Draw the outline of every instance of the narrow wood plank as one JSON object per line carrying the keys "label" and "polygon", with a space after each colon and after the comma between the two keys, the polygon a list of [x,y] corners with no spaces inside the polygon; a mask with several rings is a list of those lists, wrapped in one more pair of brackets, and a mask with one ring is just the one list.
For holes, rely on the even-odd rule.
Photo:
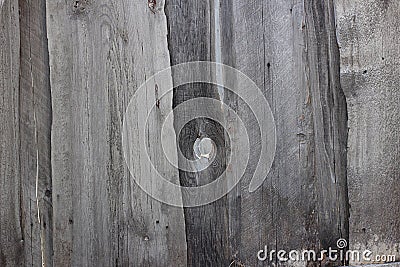
{"label": "narrow wood plank", "polygon": [[[124,112],[133,94],[142,83],[156,72],[169,66],[166,24],[162,1],[157,1],[155,6],[145,1],[134,0],[112,1],[79,1],[49,0],[47,4],[47,18],[50,58],[50,69],[53,110],[52,140],[53,197],[54,219],[54,266],[186,266],[186,244],[182,209],[168,206],[152,199],[136,185],[125,164],[122,151],[121,130]],[[148,120],[151,126],[158,129],[162,126],[163,116],[171,109],[172,97],[166,97],[160,104],[161,112]],[[145,159],[141,159],[142,180],[150,177],[151,166]],[[138,107],[155,104],[156,96],[152,88],[145,102],[135,103]],[[133,121],[142,123],[147,114],[140,114]],[[172,82],[172,77],[170,83],[159,85],[160,92],[166,90]],[[170,176],[178,180],[178,172]]]}
{"label": "narrow wood plank", "polygon": [[24,263],[24,243],[29,241],[30,237],[25,235],[24,213],[24,209],[21,205],[23,195],[20,177],[20,139],[19,120],[20,116],[19,103],[19,77],[20,51],[18,1],[12,0],[0,1],[0,109],[0,204],[0,266],[22,266]]}
{"label": "narrow wood plank", "polygon": [[20,139],[21,180],[23,196],[24,218],[24,235],[30,238],[25,243],[25,265],[34,266],[52,266],[52,193],[50,154],[51,106],[46,23],[46,8],[44,0],[25,0],[19,2],[21,38],[20,89]]}
{"label": "narrow wood plank", "polygon": [[[168,42],[172,65],[194,61],[215,61],[220,50],[216,41],[216,14],[216,4],[212,1],[187,1],[173,0],[167,1],[166,12],[168,20]],[[228,219],[227,198],[225,197],[205,206],[185,208],[185,217],[187,244],[188,266],[228,266],[231,261],[231,256],[228,236],[229,232]],[[202,171],[192,172],[180,171],[180,182],[182,186],[195,187],[207,184],[218,178],[226,168],[226,154],[224,128],[214,120],[224,118],[221,110],[195,103],[189,108],[200,113],[205,110],[214,115],[214,119],[206,118],[200,118],[194,119],[186,124],[180,132],[179,126],[175,128],[179,147],[185,157],[192,160],[196,159],[194,151],[195,141],[199,138],[210,138],[216,144],[216,157],[212,165]],[[194,83],[181,86],[174,89],[174,107],[188,100],[203,97],[220,99],[218,88],[209,84],[199,83]],[[190,110],[178,112],[174,112],[175,125],[180,125]],[[202,169],[207,166],[207,162],[202,162],[197,167]],[[198,69],[199,72],[208,73],[210,69]],[[175,74],[173,79],[178,79]],[[183,203],[186,203],[184,195]],[[188,197],[197,197],[192,195]]]}
{"label": "narrow wood plank", "polygon": [[400,259],[399,249],[400,233],[400,191],[398,185],[400,174],[400,134],[399,130],[400,120],[399,62],[400,1],[377,1],[373,0],[361,1],[353,1],[337,0],[336,5],[338,34],[341,54],[341,73],[342,85],[348,99],[349,113],[349,133],[348,174],[350,206],[350,249],[369,249],[375,253],[393,255]]}

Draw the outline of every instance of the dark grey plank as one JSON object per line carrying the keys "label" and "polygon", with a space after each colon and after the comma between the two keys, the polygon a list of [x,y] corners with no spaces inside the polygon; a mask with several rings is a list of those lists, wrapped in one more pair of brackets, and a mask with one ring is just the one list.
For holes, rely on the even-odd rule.
{"label": "dark grey plank", "polygon": [[[215,35],[215,14],[214,1],[178,1],[166,1],[166,13],[168,20],[168,44],[172,65],[193,61],[215,61],[216,56]],[[188,266],[228,266],[231,258],[228,239],[228,219],[227,198],[222,198],[213,203],[198,207],[185,208],[185,217],[188,261]],[[195,140],[199,137],[208,137],[214,141],[219,151],[214,163],[210,167],[203,171],[195,173],[180,171],[180,182],[182,186],[199,186],[211,182],[221,175],[225,167],[225,138],[223,128],[213,120],[200,118],[192,121],[183,128],[181,132],[176,131],[179,148],[187,158],[195,159],[193,148]],[[220,98],[217,87],[206,84],[188,84],[174,89],[174,96],[173,103],[174,107],[190,99],[202,97]],[[175,125],[179,125],[185,116],[184,111],[179,113],[174,112]],[[198,105],[194,105],[190,108],[199,112],[212,107]],[[220,110],[211,110],[210,113],[215,114],[216,118],[223,119]],[[187,202],[186,197],[197,197],[183,195],[183,204]],[[206,73],[211,70],[202,69],[198,71]]]}
{"label": "dark grey plank", "polygon": [[46,18],[46,8],[44,0],[19,1],[20,23],[21,56],[20,71],[20,101],[19,105],[20,113],[20,138],[21,182],[23,195],[22,200],[22,206],[25,210],[23,219],[25,235],[30,239],[25,241],[25,266],[39,266],[45,263],[45,266],[52,266],[52,230],[53,226],[52,217],[52,191],[50,153],[51,107],[48,54],[47,43]]}

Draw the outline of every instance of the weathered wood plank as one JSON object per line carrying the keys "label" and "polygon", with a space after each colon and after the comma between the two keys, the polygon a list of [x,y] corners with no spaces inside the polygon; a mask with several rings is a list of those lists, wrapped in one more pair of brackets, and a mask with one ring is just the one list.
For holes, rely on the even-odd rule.
{"label": "weathered wood plank", "polygon": [[[169,30],[168,43],[172,65],[194,61],[216,61],[221,48],[216,40],[220,36],[216,36],[216,23],[222,23],[216,19],[219,5],[219,1],[187,1],[173,0],[167,1],[166,12]],[[185,208],[185,222],[186,226],[188,266],[229,266],[232,256],[229,244],[229,236],[227,198],[223,197],[215,202],[204,206]],[[223,115],[220,108],[205,106],[194,102],[188,111],[173,112],[175,125],[180,125],[188,113],[194,110],[199,114],[206,109],[211,114],[215,114],[214,119],[206,118],[200,118],[194,119],[185,125],[181,131],[178,126],[175,127],[179,148],[185,157],[192,160],[196,159],[194,149],[195,140],[203,138],[210,138],[216,145],[216,157],[212,165],[202,171],[194,172],[180,171],[180,182],[182,186],[193,187],[207,184],[218,178],[226,168],[226,154],[224,130],[221,125],[216,122],[217,118],[222,119]],[[175,107],[188,100],[203,97],[221,99],[217,86],[203,83],[195,83],[181,86],[174,89],[174,97],[173,106]],[[206,168],[207,162],[203,162],[197,168]],[[210,69],[198,69],[199,72],[208,73]],[[185,195],[182,202],[186,204]],[[178,79],[175,73],[174,80]]]}
{"label": "weathered wood plank", "polygon": [[18,5],[18,1],[12,0],[0,1],[0,113],[0,204],[0,266],[20,266],[24,264],[24,241],[29,243],[29,236],[25,236],[24,208],[21,205],[23,194],[21,186],[20,173],[20,139],[19,120],[20,116],[19,101],[19,81],[20,47]]}
{"label": "weathered wood plank", "polygon": [[[334,33],[334,21],[332,1],[282,1],[233,1],[234,19],[234,43],[236,59],[236,67],[252,78],[264,92],[272,107],[275,116],[278,140],[275,161],[270,174],[260,189],[253,193],[248,193],[245,183],[241,193],[241,210],[236,220],[240,220],[239,241],[234,250],[238,251],[237,262],[246,265],[255,266],[265,264],[257,261],[255,253],[266,245],[271,249],[321,249],[336,245],[336,240],[340,237],[347,237],[346,166],[346,148],[347,132],[346,103],[339,84],[339,63],[338,50]],[[307,263],[296,262],[301,267]]]}
{"label": "weathered wood plank", "polygon": [[[129,173],[122,156],[121,131],[123,116],[130,99],[138,87],[154,73],[169,66],[166,24],[162,1],[157,1],[156,6],[149,7],[147,1],[79,1],[48,0],[47,13],[53,111],[52,141],[53,196],[54,218],[54,266],[184,266],[186,262],[186,244],[182,209],[171,207],[154,200],[138,187]],[[163,117],[171,109],[172,97],[163,100],[160,106],[162,112],[148,121],[153,127],[160,128]],[[149,178],[151,169],[146,159],[141,159],[142,179]],[[145,101],[134,105],[140,106],[153,105],[156,100],[153,88]],[[140,125],[147,113],[132,119]],[[170,84],[161,84],[160,91],[165,89]],[[176,171],[175,178],[179,179]]]}
{"label": "weathered wood plank", "polygon": [[25,241],[25,266],[39,266],[43,264],[47,266],[52,266],[52,213],[50,149],[51,109],[51,100],[49,78],[49,71],[46,24],[46,8],[44,0],[25,0],[19,2],[20,20],[21,57],[20,72],[20,138],[21,182],[23,195],[24,221],[24,235],[30,239]]}
{"label": "weathered wood plank", "polygon": [[400,121],[400,98],[399,83],[400,71],[399,67],[400,1],[380,1],[376,0],[354,1],[336,0],[337,26],[341,55],[341,73],[342,85],[348,100],[349,111],[348,174],[350,210],[350,249],[369,249],[375,253],[395,255],[400,259],[399,249],[400,233],[400,192],[398,184],[400,177],[400,133],[399,129]]}

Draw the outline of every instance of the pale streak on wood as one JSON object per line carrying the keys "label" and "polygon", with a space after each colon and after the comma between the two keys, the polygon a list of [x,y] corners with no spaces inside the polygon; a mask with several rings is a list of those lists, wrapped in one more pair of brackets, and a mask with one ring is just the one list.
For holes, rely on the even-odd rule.
{"label": "pale streak on wood", "polygon": [[[142,83],[156,72],[169,66],[169,58],[166,40],[167,36],[165,16],[163,12],[163,1],[157,1],[156,7],[150,10],[147,1],[132,0],[116,1],[79,1],[47,0],[47,18],[50,58],[50,71],[53,107],[52,148],[54,226],[54,266],[113,266],[186,266],[186,242],[182,209],[171,207],[154,200],[138,188],[129,173],[122,156],[121,137],[121,127],[125,109],[132,95]],[[161,128],[163,116],[171,109],[171,96],[160,101],[160,114],[150,119],[150,125],[156,129]],[[152,105],[156,100],[155,88],[148,88],[147,100],[136,105]],[[149,176],[150,167],[146,159],[141,159],[142,179]],[[158,84],[160,92],[169,89],[170,84]],[[146,114],[133,119],[140,123]],[[171,178],[179,178],[176,171]]]}
{"label": "pale streak on wood", "polygon": [[348,99],[349,113],[349,135],[348,172],[350,211],[350,249],[368,249],[376,253],[394,255],[400,260],[400,190],[398,184],[400,177],[400,133],[399,129],[400,121],[400,93],[399,89],[400,65],[399,55],[400,51],[399,41],[400,29],[400,1],[380,0],[336,0],[337,26],[341,56],[341,75],[342,85]]}
{"label": "pale streak on wood", "polygon": [[12,0],[6,0],[1,2],[0,9],[0,116],[0,187],[1,191],[0,198],[0,266],[20,266],[24,264],[24,240],[29,243],[29,236],[25,236],[23,216],[24,216],[24,211],[21,205],[22,197],[22,193],[20,175],[20,138],[19,121],[20,117],[19,102],[19,81],[20,47],[19,28],[18,1]]}

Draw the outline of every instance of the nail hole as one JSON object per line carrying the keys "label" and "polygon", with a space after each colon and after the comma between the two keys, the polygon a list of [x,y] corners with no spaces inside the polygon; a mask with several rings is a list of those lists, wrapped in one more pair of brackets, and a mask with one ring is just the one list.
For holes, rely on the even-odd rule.
{"label": "nail hole", "polygon": [[48,197],[52,196],[51,195],[51,191],[50,190],[46,190],[45,192],[45,196]]}

